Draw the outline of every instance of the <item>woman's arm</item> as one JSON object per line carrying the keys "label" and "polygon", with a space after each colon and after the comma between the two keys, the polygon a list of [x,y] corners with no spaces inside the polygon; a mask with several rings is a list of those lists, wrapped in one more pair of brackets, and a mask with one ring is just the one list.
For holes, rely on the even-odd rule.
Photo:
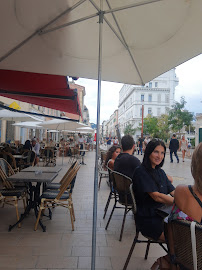
{"label": "woman's arm", "polygon": [[167,177],[170,182],[173,183],[173,177],[169,175],[166,174]]}
{"label": "woman's arm", "polygon": [[164,194],[159,192],[149,192],[148,194],[151,196],[154,201],[170,205],[172,205],[174,201],[174,198],[169,195]]}

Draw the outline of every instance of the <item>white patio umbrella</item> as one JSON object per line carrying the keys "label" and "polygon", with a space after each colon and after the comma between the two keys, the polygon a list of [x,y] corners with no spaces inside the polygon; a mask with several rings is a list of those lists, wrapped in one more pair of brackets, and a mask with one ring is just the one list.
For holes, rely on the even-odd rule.
{"label": "white patio umbrella", "polygon": [[45,121],[41,122],[40,125],[46,129],[49,130],[56,130],[60,131],[65,130],[75,130],[80,127],[87,126],[83,124],[78,122],[73,121],[63,120],[51,119],[53,120]]}
{"label": "white patio umbrella", "polygon": [[[56,130],[60,131],[65,130],[76,130],[76,128],[84,126],[87,126],[83,124],[78,122],[73,121],[63,120],[52,119],[52,120],[42,122],[40,125],[46,129],[49,130]],[[62,164],[63,166],[64,150],[64,146],[63,149]]]}
{"label": "white patio umbrella", "polygon": [[1,120],[14,121],[40,121],[42,120],[38,118],[31,115],[30,115],[23,113],[16,112],[7,110],[6,109],[2,109],[1,111],[0,109],[0,118]]}
{"label": "white patio umbrella", "polygon": [[95,130],[90,127],[82,127],[80,128],[75,129],[78,131],[76,132],[85,133],[93,133],[94,131]]}
{"label": "white patio umbrella", "polygon": [[98,151],[100,116],[101,79],[111,81],[142,85],[161,74],[197,55],[202,52],[202,37],[201,32],[202,18],[201,14],[202,6],[202,0],[101,0],[60,1],[50,0],[46,1],[34,0],[5,1],[0,0],[0,32],[1,36],[0,59],[0,69],[7,69],[40,73],[67,75],[89,78],[98,79],[97,125],[96,154],[94,188],[94,209],[93,219],[92,262],[91,269],[95,269],[96,223],[97,208],[98,162]]}
{"label": "white patio umbrella", "polygon": [[13,126],[28,128],[33,129],[42,129],[42,125],[41,127],[40,124],[42,122],[34,122],[30,121],[32,122],[24,122],[14,123]]}

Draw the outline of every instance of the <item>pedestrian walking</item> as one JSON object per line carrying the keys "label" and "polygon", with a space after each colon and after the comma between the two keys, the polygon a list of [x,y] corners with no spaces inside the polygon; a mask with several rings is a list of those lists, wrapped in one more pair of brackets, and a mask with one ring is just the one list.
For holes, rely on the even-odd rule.
{"label": "pedestrian walking", "polygon": [[173,158],[172,154],[173,156],[173,152],[177,160],[177,163],[179,163],[179,159],[177,153],[178,148],[179,150],[179,142],[176,137],[176,134],[173,134],[172,138],[171,138],[169,146],[170,152],[170,162],[173,163]]}
{"label": "pedestrian walking", "polygon": [[187,150],[188,147],[188,143],[186,139],[185,141],[185,136],[183,135],[181,140],[180,143],[180,148],[182,152],[182,157],[184,163],[185,154]]}
{"label": "pedestrian walking", "polygon": [[138,140],[138,156],[140,151],[142,156],[143,147],[144,139],[140,137]]}

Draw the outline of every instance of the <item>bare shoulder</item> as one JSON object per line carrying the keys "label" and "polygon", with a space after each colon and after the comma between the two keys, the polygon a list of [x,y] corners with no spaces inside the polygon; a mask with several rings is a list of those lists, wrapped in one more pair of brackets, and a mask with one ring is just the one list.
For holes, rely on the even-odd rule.
{"label": "bare shoulder", "polygon": [[176,204],[179,200],[180,201],[185,197],[187,198],[188,191],[188,187],[185,185],[178,185],[175,190],[174,197]]}

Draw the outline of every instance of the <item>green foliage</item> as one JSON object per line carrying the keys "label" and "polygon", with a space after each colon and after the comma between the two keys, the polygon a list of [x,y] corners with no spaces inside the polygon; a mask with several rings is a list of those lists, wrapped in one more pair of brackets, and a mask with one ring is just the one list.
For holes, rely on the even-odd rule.
{"label": "green foliage", "polygon": [[137,129],[132,128],[132,126],[133,125],[129,124],[125,127],[124,131],[124,135],[131,135],[131,136],[135,134],[136,130]]}
{"label": "green foliage", "polygon": [[148,117],[144,118],[144,122],[143,124],[144,126],[143,131],[145,135],[149,135],[155,138],[160,138],[164,140],[167,140],[169,137],[169,131],[168,120],[168,116],[166,115],[161,115],[161,116],[157,118],[158,117],[146,116]]}
{"label": "green foliage", "polygon": [[143,133],[146,135],[150,135],[155,138],[158,133],[158,128],[157,124],[158,120],[156,117],[153,117],[149,115],[145,118],[144,117],[143,128]]}
{"label": "green foliage", "polygon": [[159,138],[160,138],[165,141],[170,137],[169,134],[169,128],[168,119],[168,115],[164,114],[162,114],[158,119],[158,123],[157,123],[159,131]]}
{"label": "green foliage", "polygon": [[193,120],[193,115],[185,109],[185,106],[186,102],[184,97],[181,97],[180,104],[179,102],[175,102],[175,103],[172,107],[172,108],[169,112],[168,123],[173,132],[178,132],[176,131],[180,132],[180,131],[184,126],[188,126],[191,125],[191,121]]}

